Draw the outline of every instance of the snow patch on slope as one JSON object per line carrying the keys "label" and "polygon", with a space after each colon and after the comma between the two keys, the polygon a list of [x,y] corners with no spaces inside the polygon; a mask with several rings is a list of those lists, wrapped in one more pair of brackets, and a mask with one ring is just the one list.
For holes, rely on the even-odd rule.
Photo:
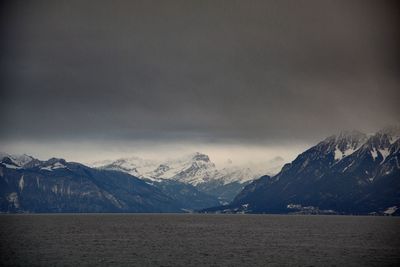
{"label": "snow patch on slope", "polygon": [[387,208],[384,212],[385,215],[391,215],[397,211],[398,207],[397,206],[394,206]]}
{"label": "snow patch on slope", "polygon": [[59,162],[56,162],[50,165],[39,168],[42,170],[52,171],[57,169],[66,168],[68,167],[63,164]]}
{"label": "snow patch on slope", "polygon": [[339,134],[339,135],[329,139],[327,140],[333,141],[334,149],[333,154],[334,152],[334,159],[336,163],[340,161],[344,158],[351,155],[361,147],[365,143],[367,139],[366,135],[360,132],[356,131],[352,131],[350,132],[343,132]]}
{"label": "snow patch on slope", "polygon": [[375,147],[370,151],[370,152],[373,159],[375,162],[375,160],[378,156],[378,153]]}
{"label": "snow patch on slope", "polygon": [[22,168],[18,166],[5,163],[1,163],[7,168],[12,169],[20,169]]}
{"label": "snow patch on slope", "polygon": [[384,148],[386,149],[378,149],[378,150],[382,156],[383,158],[381,162],[382,163],[384,162],[387,157],[390,153],[389,148]]}
{"label": "snow patch on slope", "polygon": [[342,151],[336,146],[334,153],[334,157],[335,161],[339,161],[343,159],[343,158],[348,156],[354,153],[359,147],[350,147],[343,151]]}

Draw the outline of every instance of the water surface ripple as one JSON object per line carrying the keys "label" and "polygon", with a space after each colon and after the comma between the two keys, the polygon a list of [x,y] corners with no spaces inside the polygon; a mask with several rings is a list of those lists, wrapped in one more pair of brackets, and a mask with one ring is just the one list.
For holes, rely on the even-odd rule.
{"label": "water surface ripple", "polygon": [[400,218],[386,217],[331,216],[252,215],[151,214],[51,214],[47,215],[0,215],[0,265],[7,266],[150,266],[308,266],[400,266]]}

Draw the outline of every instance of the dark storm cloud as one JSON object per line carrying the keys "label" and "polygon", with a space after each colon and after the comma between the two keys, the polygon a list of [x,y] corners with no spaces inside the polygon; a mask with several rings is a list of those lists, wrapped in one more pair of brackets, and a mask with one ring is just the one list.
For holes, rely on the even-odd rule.
{"label": "dark storm cloud", "polygon": [[399,60],[398,4],[385,1],[225,1],[65,1],[12,1],[4,5],[1,23],[1,99],[2,139],[33,140],[42,138],[73,139],[107,138],[112,139],[195,139],[213,141],[230,139],[249,142],[296,139],[313,139],[346,128],[374,129],[385,125],[399,122]]}

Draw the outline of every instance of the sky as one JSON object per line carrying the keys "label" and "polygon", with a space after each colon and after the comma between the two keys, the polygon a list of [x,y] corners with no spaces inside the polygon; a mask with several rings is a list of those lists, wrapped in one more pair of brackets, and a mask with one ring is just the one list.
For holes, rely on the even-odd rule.
{"label": "sky", "polygon": [[1,121],[0,140],[1,150],[12,153],[28,153],[43,159],[54,156],[85,162],[130,155],[149,157],[168,157],[199,151],[210,154],[211,158],[221,163],[232,158],[234,162],[263,161],[279,156],[289,161],[303,150],[328,136],[343,130],[357,129],[366,132],[373,132],[388,125],[400,124],[400,63],[399,4],[394,1],[307,1],[278,1],[3,1],[0,11],[0,117]]}

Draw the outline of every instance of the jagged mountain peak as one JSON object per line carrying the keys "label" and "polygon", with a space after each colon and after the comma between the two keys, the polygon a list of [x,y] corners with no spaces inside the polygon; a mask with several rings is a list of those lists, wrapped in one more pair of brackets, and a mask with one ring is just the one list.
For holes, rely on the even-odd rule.
{"label": "jagged mountain peak", "polygon": [[192,159],[196,161],[199,161],[210,162],[210,159],[208,155],[198,152],[196,152],[192,154]]}
{"label": "jagged mountain peak", "polygon": [[53,157],[54,158],[51,158],[44,162],[44,164],[46,164],[50,165],[58,163],[65,164],[66,164],[66,160],[61,158],[57,158]]}
{"label": "jagged mountain peak", "polygon": [[366,147],[373,148],[384,148],[390,146],[391,142],[390,143],[391,139],[390,136],[389,136],[385,133],[378,132],[378,133],[369,137],[365,144]]}
{"label": "jagged mountain peak", "polygon": [[191,162],[189,163],[196,162],[212,163],[208,155],[205,154],[200,152],[195,152],[193,153],[187,154],[179,157],[167,159],[165,162],[166,163],[186,162]]}
{"label": "jagged mountain peak", "polygon": [[210,160],[208,155],[199,152],[195,152],[181,157],[176,159],[170,159],[163,163],[159,165],[157,169],[153,173],[149,173],[150,176],[154,178],[169,179],[182,182],[187,183],[194,185],[204,182],[212,178],[215,174],[217,172],[215,164]]}
{"label": "jagged mountain peak", "polygon": [[400,135],[397,127],[387,127],[375,133],[370,135],[366,141],[362,146],[357,152],[357,157],[367,158],[376,164],[382,164],[388,156],[392,154],[391,150],[393,150],[393,145],[396,144],[399,139]]}
{"label": "jagged mountain peak", "polygon": [[[155,181],[160,181],[171,180],[196,185],[213,181],[223,184],[235,182],[242,183],[252,180],[264,174],[259,166],[256,170],[249,170],[248,166],[230,166],[230,168],[218,169],[207,154],[199,152],[195,152],[178,157],[155,161],[147,160],[136,157],[123,158],[113,161],[96,162],[92,166],[102,169],[108,169],[126,172],[141,178],[146,178]],[[278,157],[272,163],[267,163],[273,166],[276,174],[275,166],[282,164],[283,159]],[[268,169],[264,167],[263,170]]]}
{"label": "jagged mountain peak", "polygon": [[339,142],[344,140],[353,141],[366,138],[366,134],[360,131],[356,130],[343,130],[338,133],[330,136],[326,138],[321,142]]}
{"label": "jagged mountain peak", "polygon": [[340,147],[344,147],[349,145],[353,145],[363,143],[367,140],[367,136],[366,134],[356,130],[353,130],[349,131],[342,131],[339,133],[331,136],[322,141],[321,143],[326,144],[330,144],[337,145]]}
{"label": "jagged mountain peak", "polygon": [[376,164],[382,164],[392,153],[394,143],[390,143],[391,137],[386,132],[380,131],[372,135],[367,135],[358,131],[346,131],[333,135],[325,139],[301,154],[291,163],[284,166],[279,174],[272,178],[277,181],[286,175],[290,174],[290,176],[300,173],[307,173],[312,176],[321,177],[330,169],[333,168],[340,173],[349,173],[359,165],[357,163],[367,166],[364,172],[358,174],[359,180],[369,182],[373,181],[375,175],[372,171]]}
{"label": "jagged mountain peak", "polygon": [[330,136],[325,139],[304,153],[308,154],[312,152],[314,160],[324,158],[328,159],[332,163],[339,161],[357,151],[368,139],[367,135],[361,132],[356,130],[350,131],[343,131],[338,134]]}
{"label": "jagged mountain peak", "polygon": [[39,161],[35,158],[29,155],[25,154],[10,154],[2,152],[0,152],[0,160],[5,163],[7,163],[13,165],[17,167],[23,167],[34,164],[35,165],[37,165]]}
{"label": "jagged mountain peak", "polygon": [[398,140],[400,139],[400,126],[388,126],[384,128],[376,133],[376,135],[381,137],[382,138],[387,138],[390,144],[392,144]]}
{"label": "jagged mountain peak", "polygon": [[52,171],[59,169],[63,169],[67,168],[67,162],[65,159],[57,158],[52,158],[48,160],[43,162],[40,164],[40,168],[41,170]]}
{"label": "jagged mountain peak", "polygon": [[4,153],[0,153],[2,158],[0,162],[8,168],[17,169],[26,169],[38,167],[42,170],[46,170],[50,171],[61,168],[66,168],[67,163],[66,160],[59,158],[51,158],[45,161],[39,160],[31,156],[25,154],[21,155],[12,155]]}
{"label": "jagged mountain peak", "polygon": [[337,136],[335,146],[334,155],[334,159],[337,161],[342,159],[350,155],[356,151],[366,142],[368,138],[367,135],[361,132],[357,131],[352,131],[350,132],[342,132]]}

